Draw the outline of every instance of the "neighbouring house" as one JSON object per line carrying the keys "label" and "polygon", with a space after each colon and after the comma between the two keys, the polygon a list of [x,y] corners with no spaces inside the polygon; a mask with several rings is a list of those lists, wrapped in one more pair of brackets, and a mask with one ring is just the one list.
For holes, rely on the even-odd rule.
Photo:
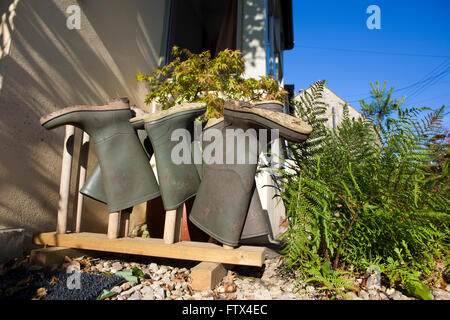
{"label": "neighbouring house", "polygon": [[[271,74],[283,84],[283,51],[293,48],[292,0],[56,0],[3,0],[0,4],[0,109],[2,114],[0,122],[0,227],[25,227],[28,241],[32,233],[55,230],[64,128],[48,131],[40,127],[39,117],[70,105],[102,104],[110,97],[128,97],[131,103],[152,112],[155,106],[144,106],[145,87],[133,79],[138,72],[148,73],[170,61],[170,50],[173,45],[188,48],[194,52],[209,50],[214,54],[225,48],[240,49],[246,61],[247,76],[254,77]],[[86,197],[84,205],[82,230],[89,232],[106,232],[108,216],[106,206]],[[263,208],[267,210],[274,234],[277,235],[280,218],[285,209],[273,199],[273,188],[261,188],[271,180],[267,174],[261,174],[258,179]],[[135,207],[132,216],[132,225],[144,221],[148,210],[153,214],[162,209],[161,203],[150,203]],[[88,175],[97,161],[91,144],[88,168]],[[72,171],[71,200],[75,196],[77,171]],[[73,163],[78,164],[78,148],[74,148]],[[74,144],[80,146],[80,133],[77,129]],[[69,210],[74,210],[72,202]]]}
{"label": "neighbouring house", "polygon": [[[333,91],[325,85],[324,89],[321,102],[323,102],[327,107],[325,115],[329,120],[324,124],[329,128],[336,128],[342,121],[344,117],[344,105],[347,105],[348,109],[348,114],[350,118],[357,118],[362,117],[362,114],[349,104]],[[300,90],[294,99],[297,100],[306,92],[310,92],[310,87],[304,90]]]}

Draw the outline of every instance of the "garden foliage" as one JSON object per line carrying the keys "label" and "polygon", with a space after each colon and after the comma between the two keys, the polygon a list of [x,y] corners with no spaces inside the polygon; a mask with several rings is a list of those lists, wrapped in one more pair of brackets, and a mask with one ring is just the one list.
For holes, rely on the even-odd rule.
{"label": "garden foliage", "polygon": [[323,284],[321,288],[341,294],[343,288],[352,288],[351,282],[345,274],[349,268],[362,273],[371,265],[377,265],[392,285],[399,284],[408,294],[424,299],[432,297],[424,284],[440,276],[436,264],[448,262],[449,244],[449,184],[449,158],[448,132],[444,131],[441,123],[445,110],[444,106],[435,110],[402,107],[403,99],[392,99],[392,90],[386,92],[386,82],[383,88],[372,84],[372,102],[361,101],[362,118],[349,119],[347,106],[343,106],[345,117],[336,129],[325,129],[325,107],[321,99],[325,81],[318,81],[295,103],[297,116],[312,125],[313,132],[309,140],[300,144],[290,144],[290,154],[278,182],[280,193],[285,205],[289,227],[282,239],[285,245],[283,250],[287,266],[298,271],[300,279]]}
{"label": "garden foliage", "polygon": [[178,104],[196,102],[202,102],[207,103],[207,109],[206,118],[216,118],[222,115],[224,105],[226,100],[242,100],[246,101],[273,100],[284,101],[286,91],[281,88],[276,80],[270,75],[261,77],[258,79],[245,77],[245,64],[240,51],[227,49],[218,53],[217,57],[211,57],[209,50],[198,54],[191,53],[189,50],[173,47],[172,53],[173,61],[159,69],[155,70],[152,75],[138,74],[136,80],[146,82],[149,91],[144,102],[148,104],[154,100],[166,109]]}

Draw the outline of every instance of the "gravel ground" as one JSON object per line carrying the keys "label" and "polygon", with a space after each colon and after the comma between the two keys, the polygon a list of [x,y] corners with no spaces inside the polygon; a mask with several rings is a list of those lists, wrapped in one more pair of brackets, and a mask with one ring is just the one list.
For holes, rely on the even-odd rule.
{"label": "gravel ground", "polygon": [[[321,300],[328,299],[326,293],[308,284],[296,283],[294,275],[281,272],[283,260],[276,252],[269,250],[263,268],[236,266],[229,266],[228,275],[212,290],[198,292],[193,290],[190,285],[190,269],[198,262],[120,255],[99,257],[87,259],[71,259],[67,257],[65,263],[59,266],[53,266],[38,283],[29,282],[28,291],[36,291],[33,295],[35,299],[93,299],[101,293],[103,289],[108,289],[111,293],[107,300]],[[354,284],[359,289],[352,292],[346,292],[347,299],[360,300],[414,300],[396,289],[381,286],[373,286],[369,289],[366,284],[366,278],[356,279]],[[82,286],[90,282],[97,282],[96,286],[88,285],[88,292],[72,296],[60,288],[65,282],[65,277],[62,273],[70,264],[79,267],[83,275]],[[6,268],[0,264],[0,278],[9,279],[10,284],[15,281],[21,281],[17,275],[17,270],[29,269],[34,267],[26,262],[15,261],[18,266]],[[134,268],[143,272],[139,276],[139,283],[128,282],[121,277],[113,276],[118,272]],[[450,284],[443,288],[430,288],[435,300],[450,300]],[[57,289],[47,284],[54,275],[59,281]],[[8,289],[4,285],[0,290],[0,300]],[[22,295],[13,298],[20,299],[27,299],[31,296]],[[23,279],[29,277],[29,273],[22,273]],[[16,270],[15,279],[11,275],[11,270]],[[47,288],[45,292],[38,292],[41,287]]]}

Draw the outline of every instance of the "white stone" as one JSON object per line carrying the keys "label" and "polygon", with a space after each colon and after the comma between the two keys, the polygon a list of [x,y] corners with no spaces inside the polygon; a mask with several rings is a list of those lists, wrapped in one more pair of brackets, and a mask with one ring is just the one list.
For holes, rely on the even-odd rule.
{"label": "white stone", "polygon": [[141,300],[142,298],[141,294],[139,292],[135,292],[127,299],[130,300]]}
{"label": "white stone", "polygon": [[370,299],[369,295],[366,291],[362,290],[361,290],[359,294],[359,297],[364,300],[368,300]]}
{"label": "white stone", "polygon": [[142,300],[155,300],[155,294],[152,288],[150,287],[145,287],[141,289],[142,296]]}
{"label": "white stone", "polygon": [[109,291],[114,292],[116,293],[119,294],[122,292],[122,288],[119,286],[115,286],[117,287],[114,287]]}

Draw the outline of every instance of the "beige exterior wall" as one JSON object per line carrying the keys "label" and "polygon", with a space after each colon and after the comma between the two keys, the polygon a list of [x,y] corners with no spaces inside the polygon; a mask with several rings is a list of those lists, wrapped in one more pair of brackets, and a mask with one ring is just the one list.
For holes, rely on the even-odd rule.
{"label": "beige exterior wall", "polygon": [[266,0],[240,0],[239,5],[239,13],[237,47],[242,51],[245,62],[246,77],[251,77],[256,78],[266,75],[266,6],[265,4]]}
{"label": "beige exterior wall", "polygon": [[[329,128],[333,128],[333,107],[334,111],[335,122],[336,128],[341,123],[344,117],[344,112],[343,106],[346,102],[333,91],[327,87],[324,88],[322,103],[323,102],[328,106],[325,114],[328,119],[325,125]],[[348,105],[349,117],[352,118],[358,118],[362,116],[357,110],[350,105]],[[294,99],[299,100],[299,96],[302,94],[302,90]],[[309,88],[304,91],[310,92]]]}
{"label": "beige exterior wall", "polygon": [[[33,232],[51,231],[55,230],[64,128],[47,131],[40,126],[39,117],[66,106],[82,104],[101,104],[111,97],[127,97],[139,107],[144,107],[145,89],[133,80],[137,72],[150,72],[162,63],[165,46],[166,7],[168,2],[164,0],[135,0],[131,1],[115,0],[19,0],[15,11],[14,30],[10,49],[1,59],[1,66],[6,66],[3,70],[3,84],[0,96],[0,154],[0,226],[25,227],[28,239]],[[84,231],[105,232],[107,220],[106,206],[85,198],[84,217],[82,227]],[[81,30],[69,30],[65,24],[70,14],[65,11],[71,5],[79,5],[81,9]],[[74,158],[76,165],[80,133],[77,129]],[[91,148],[88,174],[96,160]],[[76,172],[72,176],[72,195],[75,188]]]}

